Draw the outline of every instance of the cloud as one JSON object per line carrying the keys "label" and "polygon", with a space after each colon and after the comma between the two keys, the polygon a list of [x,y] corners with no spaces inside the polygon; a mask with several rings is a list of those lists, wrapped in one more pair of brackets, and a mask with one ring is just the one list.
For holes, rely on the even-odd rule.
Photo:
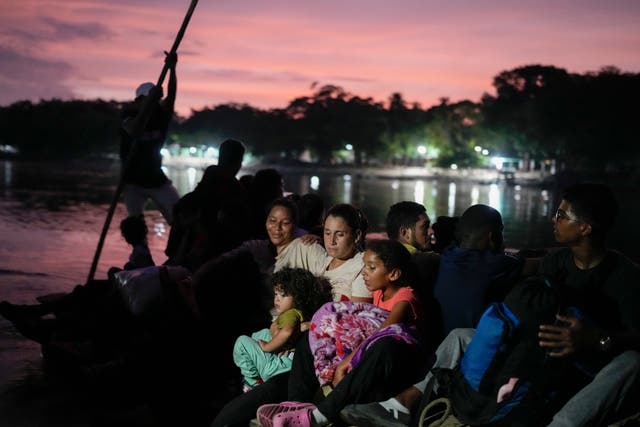
{"label": "cloud", "polygon": [[54,32],[50,36],[58,41],[68,41],[76,39],[106,39],[113,37],[114,33],[105,26],[97,22],[75,23],[67,22],[51,17],[43,17],[42,21],[48,25]]}
{"label": "cloud", "polygon": [[264,72],[242,69],[219,68],[221,69],[206,70],[203,75],[208,78],[212,78],[237,81],[241,80],[244,81],[271,82],[309,82],[313,80],[313,78],[305,74],[287,71],[275,72]]}
{"label": "cloud", "polygon": [[328,77],[329,82],[330,81],[341,81],[353,83],[368,83],[373,82],[376,80],[370,78],[362,77],[340,76],[335,75],[337,76],[332,76]]}
{"label": "cloud", "polygon": [[30,24],[29,29],[19,23],[14,26],[10,25],[6,27],[0,32],[0,36],[5,40],[11,40],[12,44],[17,45],[34,47],[34,44],[39,45],[49,43],[63,43],[78,40],[107,40],[113,37],[114,33],[107,27],[97,22],[77,23],[73,23],[50,17],[43,17]]}
{"label": "cloud", "polygon": [[[360,96],[381,99],[396,91],[427,106],[437,102],[439,97],[476,99],[491,88],[492,77],[499,72],[529,63],[550,63],[577,73],[600,68],[603,64],[613,64],[628,72],[640,70],[638,61],[640,2],[636,0],[565,2],[550,0],[512,4],[503,0],[487,0],[483,2],[405,0],[390,3],[383,0],[327,0],[322,2],[262,1],[204,1],[200,0],[179,50],[179,93],[176,106],[181,112],[215,102],[240,101],[261,107],[282,106],[295,97],[308,93],[311,82],[332,83]],[[13,2],[0,0],[0,45],[7,47],[0,54],[0,99],[7,101],[10,92],[20,99],[71,95],[87,99],[128,99],[137,83],[155,77],[162,65],[163,51],[169,49],[190,2],[171,0],[22,0]]]}
{"label": "cloud", "polygon": [[73,69],[68,63],[44,59],[28,55],[6,46],[0,46],[0,105],[6,105],[19,100],[28,100],[37,101],[41,99],[61,98],[66,99],[75,97],[73,91],[63,83],[72,73]]}

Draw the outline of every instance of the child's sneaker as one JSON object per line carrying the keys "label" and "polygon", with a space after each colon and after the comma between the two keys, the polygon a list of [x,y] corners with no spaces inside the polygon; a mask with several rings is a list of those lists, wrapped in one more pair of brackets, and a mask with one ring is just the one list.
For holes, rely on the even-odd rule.
{"label": "child's sneaker", "polygon": [[312,407],[305,408],[302,408],[294,411],[277,413],[273,418],[273,427],[311,427],[313,424],[313,418],[312,411],[316,408]]}
{"label": "child's sneaker", "polygon": [[[256,413],[256,417],[262,427],[274,427],[274,421],[276,421],[276,416],[284,413],[295,412],[302,410],[308,410],[309,412],[317,408],[316,406],[310,403],[305,403],[288,401],[277,404],[264,404],[259,407]],[[278,420],[278,422],[281,426],[283,420]]]}

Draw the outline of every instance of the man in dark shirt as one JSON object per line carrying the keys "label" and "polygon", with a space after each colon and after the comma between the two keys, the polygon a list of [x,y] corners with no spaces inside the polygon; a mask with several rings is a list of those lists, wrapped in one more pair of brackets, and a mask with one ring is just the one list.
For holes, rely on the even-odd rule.
{"label": "man in dark shirt", "polygon": [[433,234],[431,227],[431,221],[424,205],[411,201],[401,201],[391,206],[386,217],[386,231],[389,238],[400,242],[412,255],[412,260],[416,268],[418,291],[421,296],[432,295],[433,285],[438,274],[439,255],[431,250],[431,238]]}
{"label": "man in dark shirt", "polygon": [[434,289],[434,294],[442,309],[443,323],[443,336],[447,335],[453,328],[474,328],[482,314],[490,303],[502,301],[504,297],[516,282],[522,272],[523,262],[522,258],[504,253],[502,217],[498,211],[486,205],[478,204],[470,207],[463,213],[457,226],[456,233],[460,245],[447,248],[441,255],[439,273]]}
{"label": "man in dark shirt", "polygon": [[547,350],[550,357],[579,360],[604,361],[600,370],[594,369],[595,376],[567,402],[563,408],[555,414],[550,426],[605,425],[638,410],[640,398],[640,275],[640,268],[625,256],[607,248],[605,244],[607,233],[617,214],[618,205],[610,189],[602,184],[577,184],[565,190],[553,220],[556,241],[566,247],[544,257],[539,271],[566,287],[566,305],[576,306],[584,318],[566,314],[557,316],[557,325],[540,325],[539,345]]}
{"label": "man in dark shirt", "polygon": [[431,238],[433,234],[430,218],[427,213],[424,205],[411,201],[401,201],[390,206],[386,219],[386,231],[389,238],[400,242],[411,254],[411,258],[416,276],[413,286],[423,304],[425,316],[423,328],[426,339],[423,343],[429,351],[435,348],[441,340],[442,318],[439,307],[433,296],[433,287],[437,277],[440,259],[439,255],[431,250]]}
{"label": "man in dark shirt", "polygon": [[169,124],[173,116],[177,85],[176,70],[177,54],[167,54],[165,61],[169,69],[169,79],[166,98],[162,100],[162,89],[149,82],[141,84],[136,90],[136,98],[131,107],[125,109],[121,133],[120,156],[122,163],[123,194],[129,217],[143,214],[144,207],[148,199],[152,199],[170,225],[172,221],[172,212],[174,204],[179,200],[179,194],[162,170],[162,159],[161,150],[164,144]]}

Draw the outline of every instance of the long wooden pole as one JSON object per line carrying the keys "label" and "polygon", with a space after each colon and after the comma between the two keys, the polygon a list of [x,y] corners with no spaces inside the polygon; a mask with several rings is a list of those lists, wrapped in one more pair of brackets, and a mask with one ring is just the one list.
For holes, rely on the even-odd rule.
{"label": "long wooden pole", "polygon": [[[187,12],[180,28],[177,34],[172,47],[170,51],[170,55],[176,53],[180,42],[181,42],[187,27],[195,8],[197,4],[198,0],[192,0],[189,8]],[[167,64],[165,63],[156,84],[158,87],[162,85],[167,72],[168,68]]]}
{"label": "long wooden pole", "polygon": [[[134,136],[132,146],[125,162],[122,167],[119,181],[116,190],[112,199],[108,213],[104,224],[101,233],[88,276],[87,283],[93,280],[104,243],[111,222],[119,199],[124,187],[124,176],[130,166],[131,160],[136,149],[136,139]],[[171,48],[170,54],[176,53],[197,4],[199,0],[192,0]],[[157,87],[161,87],[168,71],[168,66],[165,62],[156,84]],[[144,130],[146,123],[145,121],[133,132],[135,136]]]}

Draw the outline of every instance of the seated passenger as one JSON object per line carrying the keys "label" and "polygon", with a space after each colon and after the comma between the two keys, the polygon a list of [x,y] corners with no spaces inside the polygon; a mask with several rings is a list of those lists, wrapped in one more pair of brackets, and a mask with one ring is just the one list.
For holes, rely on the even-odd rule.
{"label": "seated passenger", "polygon": [[498,211],[486,205],[478,204],[468,208],[461,216],[456,231],[459,245],[447,248],[441,255],[438,278],[434,288],[434,295],[440,305],[443,317],[443,336],[447,335],[454,328],[474,328],[489,303],[502,300],[519,278],[524,264],[522,259],[504,252],[502,217]]}
{"label": "seated passenger", "polygon": [[[599,367],[590,366],[590,371],[581,368],[571,384],[576,391],[555,414],[551,420],[539,420],[540,424],[555,427],[606,425],[638,412],[640,393],[640,319],[637,308],[640,303],[640,267],[618,252],[607,248],[605,239],[618,211],[618,205],[609,186],[586,183],[573,185],[564,191],[561,202],[553,218],[555,239],[566,248],[548,254],[543,258],[540,269],[541,274],[552,278],[565,288],[565,305],[576,306],[582,316],[570,313],[558,314],[556,324],[540,325],[539,345],[548,352],[549,357],[560,360],[593,359],[602,361]],[[430,380],[430,373],[424,380],[387,402],[349,407],[347,419],[393,426],[408,425],[408,408],[415,408]],[[467,344],[472,340],[473,329],[453,331],[438,349],[435,367],[455,367],[462,357]]]}
{"label": "seated passenger", "polygon": [[[316,243],[308,244],[301,237],[295,240],[277,257],[275,271],[288,267],[304,268],[330,281],[334,301],[347,301],[372,302],[371,292],[366,287],[361,273],[363,266],[363,245],[368,225],[367,219],[360,210],[348,204],[338,204],[330,208],[325,216],[323,233],[324,247]],[[255,416],[257,408],[262,404],[279,402],[286,399],[289,371],[272,377],[262,385],[251,390],[228,402],[217,415],[212,426],[240,425],[249,423]]]}
{"label": "seated passenger", "polygon": [[312,316],[321,305],[331,300],[330,285],[325,281],[318,278],[308,271],[300,268],[285,268],[273,274],[270,281],[274,291],[274,305],[277,316],[269,327],[255,332],[250,336],[242,335],[236,339],[233,351],[234,363],[240,368],[243,379],[243,391],[247,391],[260,384],[277,374],[290,370],[294,352],[295,343],[300,335],[302,324],[311,320]]}
{"label": "seated passenger", "polygon": [[127,262],[124,266],[124,270],[128,270],[155,265],[149,248],[147,238],[148,230],[143,214],[139,216],[130,216],[122,220],[120,224],[120,228],[122,236],[131,247],[132,251]]}
{"label": "seated passenger", "polygon": [[[400,389],[424,372],[422,365],[425,356],[418,345],[416,328],[420,321],[422,309],[411,287],[407,286],[413,280],[406,275],[410,269],[410,254],[399,242],[392,240],[372,240],[367,243],[363,273],[366,286],[373,292],[374,306],[369,308],[362,306],[365,314],[357,321],[351,319],[358,316],[360,303],[335,303],[328,311],[325,304],[314,316],[307,341],[300,341],[296,350],[302,352],[296,355],[289,380],[288,401],[282,404],[266,404],[258,409],[257,416],[263,426],[278,425],[313,425],[322,426],[339,419],[339,413],[346,404],[373,399]],[[327,382],[333,386],[333,391],[316,404],[291,402],[312,402],[320,385]],[[329,352],[327,346],[317,345],[327,340],[327,336],[336,340],[337,351]],[[373,323],[370,331],[363,324],[367,318]],[[325,365],[332,354],[337,364]],[[337,322],[347,326],[332,328]],[[379,312],[383,316],[376,319]],[[337,312],[334,320],[333,311]]]}

